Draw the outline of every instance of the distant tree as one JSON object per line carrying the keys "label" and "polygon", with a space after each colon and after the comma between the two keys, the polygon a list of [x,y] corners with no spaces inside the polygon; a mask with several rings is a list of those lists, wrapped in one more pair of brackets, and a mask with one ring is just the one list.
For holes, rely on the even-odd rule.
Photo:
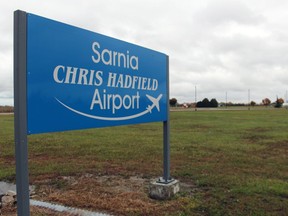
{"label": "distant tree", "polygon": [[218,107],[218,101],[214,98],[212,99],[211,99],[210,103],[210,107]]}
{"label": "distant tree", "polygon": [[170,106],[175,107],[177,103],[177,99],[175,98],[173,98],[169,100]]}
{"label": "distant tree", "polygon": [[277,99],[275,103],[275,108],[281,108],[283,103],[284,103],[284,100],[282,98],[278,98],[277,96]]}
{"label": "distant tree", "polygon": [[262,100],[263,105],[265,106],[269,106],[271,103],[270,99],[266,98]]}
{"label": "distant tree", "polygon": [[6,106],[8,105],[4,106],[0,106],[0,113],[9,113],[14,112],[14,107],[10,106]]}
{"label": "distant tree", "polygon": [[216,99],[213,98],[213,100],[212,98],[210,102],[207,98],[205,98],[201,101],[197,102],[196,107],[200,108],[203,107],[218,107],[218,103]]}
{"label": "distant tree", "polygon": [[206,98],[205,97],[202,101],[202,107],[210,107],[210,103],[208,99]]}
{"label": "distant tree", "polygon": [[204,106],[203,105],[202,101],[200,101],[196,103],[196,107],[200,108]]}
{"label": "distant tree", "polygon": [[255,106],[256,104],[256,102],[252,101],[250,103],[251,106]]}
{"label": "distant tree", "polygon": [[279,103],[283,104],[284,103],[284,99],[280,98],[278,100]]}

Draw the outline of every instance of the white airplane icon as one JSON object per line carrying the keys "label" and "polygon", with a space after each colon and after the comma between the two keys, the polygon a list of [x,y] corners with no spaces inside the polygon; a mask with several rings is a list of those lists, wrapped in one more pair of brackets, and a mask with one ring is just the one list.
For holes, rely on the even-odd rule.
{"label": "white airplane icon", "polygon": [[157,110],[160,111],[159,102],[160,98],[161,99],[163,95],[161,94],[156,98],[153,97],[147,94],[146,95],[151,102],[153,103],[152,105],[148,105],[148,107],[146,109],[151,113],[153,108],[156,106]]}

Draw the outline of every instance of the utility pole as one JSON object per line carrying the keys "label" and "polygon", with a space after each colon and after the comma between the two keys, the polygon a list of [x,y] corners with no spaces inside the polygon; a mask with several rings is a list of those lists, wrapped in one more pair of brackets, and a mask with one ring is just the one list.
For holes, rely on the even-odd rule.
{"label": "utility pole", "polygon": [[226,101],[225,106],[227,110],[227,90],[226,92]]}
{"label": "utility pole", "polygon": [[197,111],[197,86],[195,84],[195,111]]}
{"label": "utility pole", "polygon": [[250,110],[250,89],[248,89],[248,110]]}

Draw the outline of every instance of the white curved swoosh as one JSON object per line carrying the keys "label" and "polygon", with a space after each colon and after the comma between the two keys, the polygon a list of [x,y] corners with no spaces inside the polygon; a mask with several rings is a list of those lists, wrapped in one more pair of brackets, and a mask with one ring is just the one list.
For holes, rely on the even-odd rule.
{"label": "white curved swoosh", "polygon": [[96,116],[81,112],[70,107],[65,104],[56,98],[55,98],[59,103],[68,109],[80,115],[90,118],[99,120],[112,121],[119,121],[132,119],[137,118],[146,114],[150,111],[148,110],[146,110],[140,113],[134,115],[121,117],[108,117]]}

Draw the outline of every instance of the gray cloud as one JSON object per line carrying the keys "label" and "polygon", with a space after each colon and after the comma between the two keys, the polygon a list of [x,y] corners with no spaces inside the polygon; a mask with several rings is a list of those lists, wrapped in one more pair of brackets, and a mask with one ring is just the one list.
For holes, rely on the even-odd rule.
{"label": "gray cloud", "polygon": [[[226,92],[230,101],[239,102],[247,102],[247,90],[251,89],[251,99],[259,102],[265,97],[269,97],[272,101],[276,99],[276,95],[283,98],[287,89],[288,45],[287,14],[286,10],[288,3],[283,0],[276,1],[266,0],[261,1],[253,0],[249,1],[239,0],[219,0],[189,1],[157,0],[135,1],[127,0],[115,1],[109,0],[92,1],[88,0],[79,2],[71,0],[58,1],[54,0],[37,2],[28,0],[18,1],[0,2],[0,31],[1,35],[0,46],[0,104],[8,103],[12,104],[13,88],[13,50],[13,10],[20,9],[63,22],[123,40],[163,52],[170,56],[170,95],[177,98],[181,102],[194,101],[195,86],[197,86],[199,101],[205,97],[215,98],[219,101],[224,101]],[[6,97],[12,98],[7,102]]]}
{"label": "gray cloud", "polygon": [[220,0],[218,1],[210,1],[205,8],[195,13],[196,20],[203,25],[206,25],[216,27],[228,24],[234,22],[240,24],[253,25],[261,23],[266,19],[263,16],[256,14],[251,10],[243,3],[239,1]]}

